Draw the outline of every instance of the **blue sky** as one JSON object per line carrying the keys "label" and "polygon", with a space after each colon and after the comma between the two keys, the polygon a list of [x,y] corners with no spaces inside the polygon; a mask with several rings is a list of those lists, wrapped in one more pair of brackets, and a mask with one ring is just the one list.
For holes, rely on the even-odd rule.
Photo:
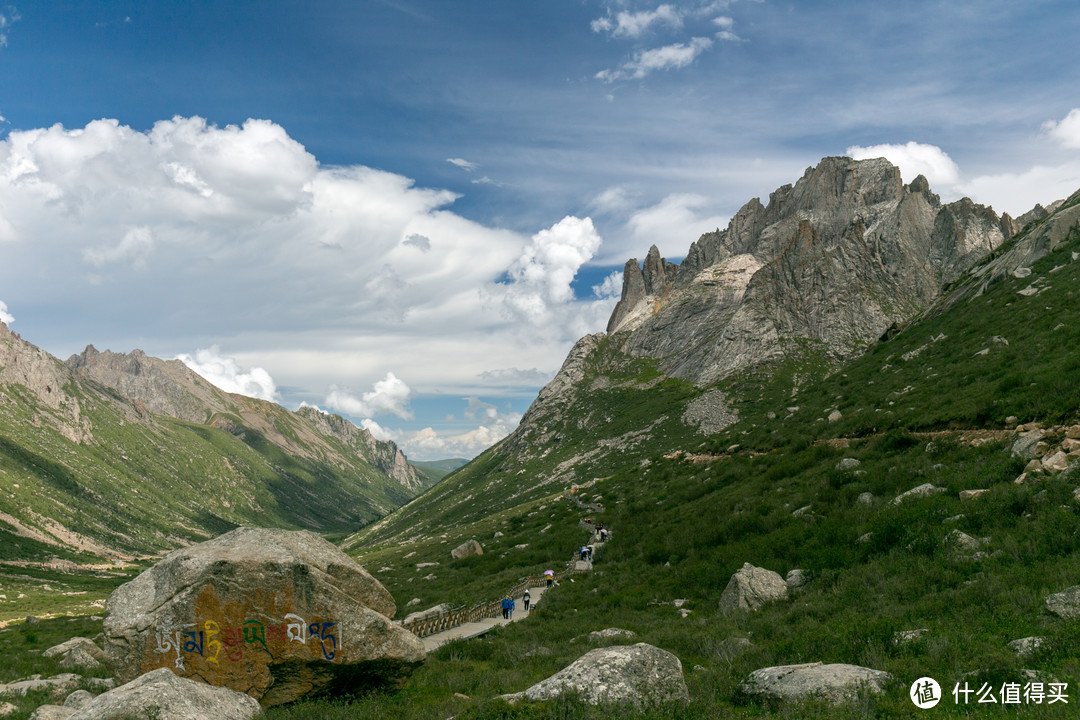
{"label": "blue sky", "polygon": [[793,181],[825,155],[889,156],[909,180],[922,171],[946,201],[965,195],[1015,215],[1080,188],[1080,12],[1072,2],[655,2],[580,0],[547,2],[370,0],[363,2],[55,2],[0,5],[0,315],[26,338],[63,357],[86,346],[181,357],[219,384],[296,406],[302,401],[339,412],[400,443],[414,459],[473,454],[511,429],[579,335],[603,330],[623,262],[656,244],[668,258],[680,258],[700,233],[722,226],[745,201]]}

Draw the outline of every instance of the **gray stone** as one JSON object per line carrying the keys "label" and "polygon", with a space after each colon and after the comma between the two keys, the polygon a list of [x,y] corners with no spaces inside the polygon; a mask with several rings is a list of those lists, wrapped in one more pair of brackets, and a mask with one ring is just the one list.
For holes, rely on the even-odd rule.
{"label": "gray stone", "polygon": [[720,598],[719,606],[721,610],[757,610],[768,602],[787,599],[788,588],[783,578],[776,572],[744,563],[741,569],[732,575]]}
{"label": "gray stone", "polygon": [[250,720],[261,713],[261,707],[255,699],[246,694],[223,687],[218,687],[194,680],[179,677],[167,668],[160,668],[96,697],[70,715],[69,720],[124,720],[135,717],[158,717],[170,720]]}
{"label": "gray stone", "polygon": [[1080,584],[1066,589],[1058,593],[1052,594],[1046,598],[1045,607],[1049,612],[1065,619],[1075,619],[1080,618]]}
{"label": "gray stone", "polygon": [[420,620],[435,616],[451,610],[451,606],[445,602],[425,610],[415,612],[408,615],[401,621],[403,625]]}
{"label": "gray stone", "polygon": [[894,633],[892,640],[893,644],[897,646],[901,646],[916,642],[930,631],[924,628],[919,629],[899,631]]}
{"label": "gray stone", "polygon": [[94,698],[93,694],[87,690],[80,689],[68,695],[63,704],[66,707],[74,709],[78,709],[82,707],[88,702]]}
{"label": "gray stone", "polygon": [[65,669],[74,669],[79,668],[90,671],[102,668],[104,660],[104,652],[89,638],[76,637],[58,645],[48,648],[42,653],[43,657],[51,657],[60,656],[59,666]]}
{"label": "gray stone", "polygon": [[1029,459],[1036,458],[1036,446],[1043,440],[1044,434],[1041,430],[1037,429],[1020,433],[1011,446],[1011,454],[1014,456]]}
{"label": "gray stone", "polygon": [[1068,469],[1069,465],[1069,457],[1065,452],[1059,451],[1049,457],[1042,460],[1042,465],[1044,469],[1056,472],[1062,472]]}
{"label": "gray stone", "polygon": [[827,418],[828,422],[833,423],[837,422],[843,419],[842,413],[838,410],[834,410],[829,414]]}
{"label": "gray stone", "polygon": [[76,689],[80,680],[80,676],[73,673],[63,673],[58,675],[44,678],[39,675],[35,675],[28,679],[14,682],[4,685],[0,685],[0,696],[25,696],[29,692],[49,691],[53,693],[66,695]]}
{"label": "gray stone", "polygon": [[1023,658],[1034,654],[1044,644],[1045,639],[1041,637],[1036,637],[1027,637],[1011,641],[1008,645],[1019,657]]}
{"label": "gray stone", "polygon": [[960,500],[974,499],[987,492],[987,489],[973,489],[967,490],[960,491],[959,496]]}
{"label": "gray stone", "polygon": [[421,640],[389,619],[397,609],[388,591],[343,551],[311,532],[239,528],[213,540],[177,550],[109,596],[104,624],[106,657],[121,682],[127,682],[151,670],[166,666],[182,676],[243,691],[267,707],[359,682],[397,686],[426,658]]}
{"label": "gray stone", "polygon": [[590,632],[585,637],[588,642],[595,643],[603,642],[616,639],[633,639],[637,635],[632,631],[619,628],[607,628],[603,630]]}
{"label": "gray stone", "polygon": [[861,465],[861,461],[857,459],[853,458],[844,458],[836,465],[836,469],[841,470],[845,470],[852,469]]}
{"label": "gray stone", "polygon": [[42,705],[33,711],[29,717],[29,720],[67,720],[75,714],[76,710],[73,708],[56,705]]}
{"label": "gray stone", "polygon": [[785,583],[790,591],[805,586],[810,580],[811,575],[809,571],[802,569],[792,569],[786,574]]}
{"label": "gray stone", "polygon": [[872,505],[875,499],[873,493],[869,492],[862,492],[857,498],[857,503],[861,505]]}
{"label": "gray stone", "polygon": [[970,554],[976,552],[989,542],[989,538],[975,538],[957,529],[954,529],[949,532],[944,541],[947,546],[955,552],[963,554]]}
{"label": "gray stone", "polygon": [[819,662],[763,668],[753,672],[739,686],[740,691],[749,696],[782,701],[797,701],[817,696],[830,703],[837,704],[855,699],[860,689],[875,693],[882,693],[891,676],[885,672],[847,664],[823,664]]}
{"label": "gray stone", "polygon": [[633,645],[602,648],[590,651],[566,668],[522,692],[500,696],[509,702],[530,701],[538,702],[551,700],[573,692],[583,702],[594,705],[601,703],[628,704],[638,708],[675,702],[688,703],[688,691],[679,659],[669,652],[644,643]]}
{"label": "gray stone", "polygon": [[10,715],[14,714],[20,710],[16,705],[8,702],[0,702],[0,717],[6,717]]}
{"label": "gray stone", "polygon": [[460,559],[468,557],[483,555],[483,550],[479,542],[474,539],[470,539],[452,550],[451,553],[453,559]]}
{"label": "gray stone", "polygon": [[916,487],[901,494],[892,500],[891,504],[897,505],[907,500],[928,497],[945,492],[944,488],[935,486],[931,483],[925,483]]}

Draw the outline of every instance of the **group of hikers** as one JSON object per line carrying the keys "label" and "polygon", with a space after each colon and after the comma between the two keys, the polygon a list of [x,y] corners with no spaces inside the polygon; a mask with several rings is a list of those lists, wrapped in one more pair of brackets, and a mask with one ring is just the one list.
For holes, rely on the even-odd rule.
{"label": "group of hikers", "polygon": [[[515,599],[508,594],[501,600],[502,615],[503,619],[510,620],[516,607]],[[594,545],[582,545],[578,552],[582,561],[592,561],[593,557]],[[595,535],[601,543],[606,542],[609,536],[609,532],[601,522],[596,528]],[[547,589],[555,585],[555,572],[551,568],[543,572]],[[530,611],[531,596],[527,587],[522,595],[522,603],[526,613]],[[592,518],[586,518],[584,522],[592,526]]]}

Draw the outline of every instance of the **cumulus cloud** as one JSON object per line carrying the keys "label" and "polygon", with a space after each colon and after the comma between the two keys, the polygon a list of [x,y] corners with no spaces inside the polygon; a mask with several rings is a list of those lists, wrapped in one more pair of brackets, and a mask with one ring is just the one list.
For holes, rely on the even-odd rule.
{"label": "cumulus cloud", "polygon": [[609,15],[592,21],[590,25],[592,30],[597,33],[606,32],[615,37],[636,38],[642,35],[652,26],[658,24],[667,25],[674,28],[680,28],[683,22],[681,13],[673,5],[664,4],[651,11],[643,11],[634,13],[625,11],[619,12],[613,17]]}
{"label": "cumulus cloud", "polygon": [[621,296],[623,281],[623,275],[622,271],[613,271],[599,284],[591,287],[595,296],[602,299],[617,298]]}
{"label": "cumulus cloud", "polygon": [[741,39],[734,31],[734,19],[728,16],[720,16],[713,19],[713,23],[720,28],[715,35],[718,39],[725,41],[738,41]]}
{"label": "cumulus cloud", "polygon": [[255,367],[248,371],[243,370],[235,359],[222,355],[218,346],[214,345],[207,349],[198,349],[194,355],[186,354],[177,355],[175,359],[179,359],[188,367],[212,384],[225,391],[274,402],[278,395],[274,381],[268,372],[260,367]]}
{"label": "cumulus cloud", "polygon": [[483,381],[484,385],[494,388],[501,387],[538,387],[547,384],[554,376],[554,372],[544,372],[534,368],[524,370],[516,368],[500,368],[502,369],[487,370],[478,374],[478,378]]}
{"label": "cumulus cloud", "polygon": [[505,286],[503,297],[505,304],[516,315],[527,321],[535,323],[549,319],[553,309],[574,300],[574,294],[571,284],[579,268],[595,254],[602,242],[590,219],[568,216],[549,228],[537,233],[508,271],[511,282]]}
{"label": "cumulus cloud", "polygon": [[324,402],[329,408],[348,415],[358,417],[388,415],[392,414],[407,420],[413,419],[413,414],[409,407],[411,390],[407,384],[395,376],[391,371],[383,379],[374,383],[373,389],[358,397],[345,390],[332,387]]}
{"label": "cumulus cloud", "polygon": [[15,318],[11,315],[5,302],[0,301],[0,321],[6,324],[10,324],[14,322]]}
{"label": "cumulus cloud", "polygon": [[1042,129],[1046,133],[1061,146],[1071,149],[1080,149],[1080,108],[1074,108],[1060,121],[1051,120],[1044,123]]}
{"label": "cumulus cloud", "polygon": [[960,181],[960,170],[956,163],[939,147],[912,141],[905,144],[882,144],[865,147],[853,146],[847,148],[846,154],[856,160],[884,157],[901,169],[902,178],[909,183],[922,173],[930,183],[932,188],[936,186],[954,186]]}
{"label": "cumulus cloud", "polygon": [[655,71],[677,69],[688,66],[702,53],[712,46],[712,40],[705,37],[694,37],[687,43],[677,43],[636,53],[633,58],[616,70],[605,70],[596,74],[595,78],[608,82],[626,78],[640,79]]}

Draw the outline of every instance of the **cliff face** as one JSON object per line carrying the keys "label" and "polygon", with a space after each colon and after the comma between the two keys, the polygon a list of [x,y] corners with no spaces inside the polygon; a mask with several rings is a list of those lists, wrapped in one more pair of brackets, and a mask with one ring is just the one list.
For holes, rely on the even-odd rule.
{"label": "cliff face", "polygon": [[734,372],[782,356],[790,343],[813,344],[835,361],[861,351],[894,324],[902,324],[936,300],[943,285],[958,278],[1015,233],[1015,222],[967,199],[943,206],[922,176],[904,186],[898,169],[883,159],[857,161],[846,158],[825,158],[793,185],[785,185],[771,194],[767,206],[755,198],[741,208],[725,230],[704,235],[691,245],[682,266],[664,261],[654,246],[641,269],[635,259],[625,265],[623,295],[607,326],[620,348],[633,356],[658,359],[664,372],[705,386]]}

